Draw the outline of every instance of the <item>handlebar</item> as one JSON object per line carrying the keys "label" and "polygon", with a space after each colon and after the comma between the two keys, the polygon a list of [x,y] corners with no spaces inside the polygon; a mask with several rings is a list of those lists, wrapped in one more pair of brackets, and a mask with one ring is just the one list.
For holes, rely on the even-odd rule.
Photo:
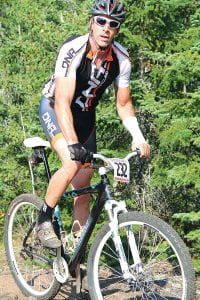
{"label": "handlebar", "polygon": [[[91,154],[93,159],[91,163],[91,167],[94,169],[98,169],[99,174],[102,176],[106,174],[107,172],[112,171],[114,172],[114,180],[129,183],[130,181],[130,168],[129,161],[132,157],[139,156],[140,156],[141,152],[138,148],[127,155],[123,158],[109,158],[101,154],[95,153],[97,154]],[[98,159],[104,162],[106,164],[103,166],[98,166],[94,160],[95,160]]]}
{"label": "handlebar", "polygon": [[[97,153],[93,153],[92,156],[92,164],[94,163],[93,159],[97,159],[101,160],[106,163],[107,167],[109,167],[114,168],[114,165],[113,160],[116,159],[120,159],[118,158],[109,158],[101,154]],[[138,156],[140,156],[141,152],[141,150],[139,149],[137,149],[133,151],[123,158],[123,160],[129,161],[127,160],[129,160],[133,157]]]}
{"label": "handlebar", "polygon": [[[105,173],[109,171],[114,170],[115,181],[116,179],[117,181],[121,175],[122,180],[119,181],[124,181],[128,182],[127,177],[129,169],[129,162],[128,162],[132,157],[141,155],[141,153],[140,149],[137,149],[131,152],[123,158],[109,158],[103,155],[104,154],[94,153],[90,153],[89,157],[89,161],[87,161],[83,166],[82,164],[82,168],[88,168],[99,169],[99,174],[100,172],[100,168]],[[45,153],[45,148],[50,146],[49,142],[46,141],[38,137],[32,137],[34,138],[29,138],[23,141],[26,148],[32,148],[33,152],[33,156],[29,159],[29,166],[35,165],[41,162],[43,162],[45,166],[46,173],[49,181],[51,176],[48,163],[48,160]],[[104,167],[103,165],[99,166],[96,163],[97,158],[105,163]],[[116,167],[118,171],[116,175],[116,172]],[[122,176],[126,177],[125,180]]]}

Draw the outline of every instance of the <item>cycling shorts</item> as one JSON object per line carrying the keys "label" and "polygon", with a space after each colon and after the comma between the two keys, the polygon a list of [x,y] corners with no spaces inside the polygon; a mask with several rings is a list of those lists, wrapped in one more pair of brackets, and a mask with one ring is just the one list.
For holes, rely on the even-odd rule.
{"label": "cycling shorts", "polygon": [[[86,148],[95,154],[97,152],[96,141],[95,115],[95,111],[92,111],[92,113],[79,112],[79,113],[72,111],[73,118],[75,131],[77,135],[79,142]],[[58,123],[56,115],[54,109],[51,104],[51,100],[43,96],[42,96],[39,107],[39,115],[40,121],[47,138],[51,144],[53,146],[57,140],[64,137]]]}

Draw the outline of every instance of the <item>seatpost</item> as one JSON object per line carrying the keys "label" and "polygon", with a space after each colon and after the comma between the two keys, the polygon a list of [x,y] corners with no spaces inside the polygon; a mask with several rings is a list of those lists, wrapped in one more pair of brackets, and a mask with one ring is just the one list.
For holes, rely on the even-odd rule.
{"label": "seatpost", "polygon": [[51,174],[49,166],[48,161],[46,154],[45,148],[43,147],[34,147],[33,149],[33,153],[29,161],[30,161],[31,165],[37,165],[43,162],[45,168],[46,178],[47,176],[47,180],[49,183],[51,176]]}
{"label": "seatpost", "polygon": [[51,178],[51,174],[47,158],[45,149],[43,148],[39,149],[41,150],[40,155],[41,153],[41,157],[43,161],[45,169],[45,171],[47,178],[48,182],[49,182]]}

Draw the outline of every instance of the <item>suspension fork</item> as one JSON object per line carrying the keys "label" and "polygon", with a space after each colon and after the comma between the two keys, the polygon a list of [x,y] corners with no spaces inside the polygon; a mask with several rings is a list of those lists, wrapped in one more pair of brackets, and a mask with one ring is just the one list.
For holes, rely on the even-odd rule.
{"label": "suspension fork", "polygon": [[107,184],[105,191],[107,200],[105,206],[105,210],[106,208],[109,218],[110,222],[109,225],[112,231],[112,234],[113,240],[119,260],[124,279],[129,280],[133,279],[134,280],[135,280],[135,276],[131,273],[130,272],[130,268],[135,268],[136,272],[142,272],[142,266],[141,261],[134,234],[132,230],[131,226],[127,226],[126,229],[126,233],[131,253],[134,263],[134,265],[130,266],[128,264],[123,245],[121,239],[120,234],[119,236],[118,217],[119,213],[126,213],[127,211],[126,204],[123,200],[119,202],[113,199],[112,194],[111,187]]}

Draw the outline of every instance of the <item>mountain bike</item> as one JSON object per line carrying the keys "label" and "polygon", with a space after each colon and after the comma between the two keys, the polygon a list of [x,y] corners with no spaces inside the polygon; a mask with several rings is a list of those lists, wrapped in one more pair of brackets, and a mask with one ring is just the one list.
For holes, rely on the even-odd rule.
{"label": "mountain bike", "polygon": [[[130,177],[130,169],[129,160],[139,154],[139,149],[128,154],[124,159],[114,158],[109,158],[101,154],[92,154],[93,161],[92,167],[98,171],[100,178],[100,183],[65,192],[65,197],[67,198],[89,193],[96,198],[85,226],[74,250],[70,252],[70,247],[67,234],[63,228],[59,206],[55,207],[53,223],[55,230],[63,245],[57,249],[44,248],[37,237],[35,227],[38,213],[43,203],[40,198],[33,194],[22,194],[12,201],[6,214],[4,242],[8,263],[16,283],[25,295],[39,300],[52,299],[57,295],[62,285],[68,280],[69,276],[78,276],[78,267],[83,261],[87,245],[98,219],[104,208],[108,216],[108,220],[95,236],[87,256],[87,276],[89,293],[91,300],[112,299],[146,299],[195,300],[194,272],[189,252],[183,241],[167,223],[155,216],[136,211],[128,211],[125,200],[116,200],[108,173],[113,172],[115,180],[129,183]],[[46,150],[47,142],[39,138],[31,138],[24,141],[25,146],[33,149],[32,161],[44,163],[47,179],[51,177]]]}

